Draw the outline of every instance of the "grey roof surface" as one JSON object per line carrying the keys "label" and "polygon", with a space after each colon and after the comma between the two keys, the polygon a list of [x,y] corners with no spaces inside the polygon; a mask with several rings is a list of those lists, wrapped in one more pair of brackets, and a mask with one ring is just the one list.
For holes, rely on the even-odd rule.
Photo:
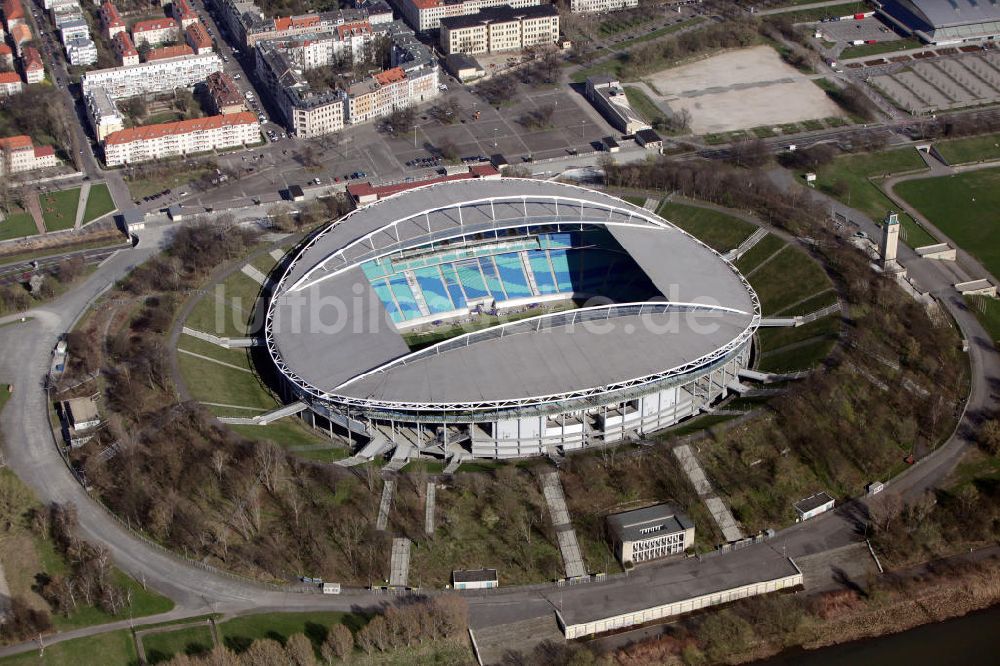
{"label": "grey roof surface", "polygon": [[472,582],[493,581],[497,580],[497,569],[480,569],[478,570],[457,570],[453,571],[453,580],[455,583],[464,582]]}
{"label": "grey roof surface", "polygon": [[[527,396],[603,385],[626,375],[643,376],[693,360],[729,342],[750,324],[755,305],[740,275],[715,252],[647,211],[610,196],[581,187],[526,179],[448,181],[404,192],[360,208],[336,223],[304,249],[276,290],[269,335],[286,368],[316,389],[326,392],[365,372],[406,355],[409,351],[356,262],[402,246],[424,244],[430,231],[440,237],[487,227],[491,220],[489,202],[462,207],[461,220],[456,208],[440,210],[443,206],[489,198],[512,198],[510,202],[495,201],[492,208],[497,220],[523,223],[526,214],[541,221],[609,221],[634,225],[606,227],[669,301],[722,305],[748,314],[715,315],[716,330],[697,335],[685,316],[676,332],[654,333],[643,325],[624,335],[626,318],[616,319],[615,335],[596,335],[580,327],[571,332],[562,327],[538,335],[524,334],[474,343],[468,350],[448,351],[433,359],[422,358],[348,385],[342,393],[358,397],[376,395],[401,401],[478,400],[478,396]],[[545,196],[574,197],[584,202],[554,206]],[[332,325],[341,311],[340,326]]]}
{"label": "grey roof surface", "polygon": [[1000,19],[1000,4],[984,0],[910,0],[911,4],[928,19],[934,27],[939,28],[972,23],[996,21]]}
{"label": "grey roof surface", "polygon": [[[609,526],[621,540],[633,541],[651,536],[674,533],[692,528],[695,524],[683,513],[678,511],[673,505],[664,503],[608,516],[607,521]],[[666,529],[651,535],[644,535],[640,533],[641,528],[663,523]]]}
{"label": "grey roof surface", "polygon": [[803,513],[811,511],[834,500],[835,499],[825,492],[821,492],[800,501],[794,504],[795,509]]}
{"label": "grey roof surface", "polygon": [[519,19],[534,19],[546,17],[554,17],[559,15],[557,8],[551,4],[543,4],[514,9],[508,5],[484,8],[479,13],[442,18],[440,22],[441,27],[452,30],[465,28],[495,22],[509,22]]}
{"label": "grey roof surface", "polygon": [[[723,556],[687,559],[667,565],[640,567],[631,573],[627,579],[618,579],[608,583],[572,586],[545,593],[550,601],[557,607],[568,624],[581,624],[655,607],[759,582],[774,580],[799,573],[794,564],[767,545],[761,544],[733,551]],[[636,578],[645,581],[644,585],[637,584]]]}

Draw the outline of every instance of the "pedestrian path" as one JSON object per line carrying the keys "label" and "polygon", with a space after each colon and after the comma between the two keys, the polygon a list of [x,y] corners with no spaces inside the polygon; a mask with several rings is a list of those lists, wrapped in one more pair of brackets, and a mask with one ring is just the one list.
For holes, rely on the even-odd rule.
{"label": "pedestrian path", "polygon": [[435,515],[436,483],[433,481],[429,481],[426,486],[425,507],[425,533],[428,535],[433,535],[435,528]]}
{"label": "pedestrian path", "polygon": [[544,496],[548,504],[550,514],[557,536],[558,543],[563,559],[567,578],[578,578],[586,575],[586,570],[577,538],[571,522],[562,486],[557,472],[550,472],[540,476]]}
{"label": "pedestrian path", "polygon": [[387,530],[389,512],[392,501],[396,483],[395,479],[386,479],[384,483],[379,508],[376,525],[376,530],[383,531]]}
{"label": "pedestrian path", "polygon": [[739,527],[725,503],[715,494],[712,486],[689,445],[684,445],[674,447],[673,451],[679,462],[698,494],[704,501],[727,542],[742,539],[743,535]]}
{"label": "pedestrian path", "polygon": [[82,225],[91,186],[91,181],[85,181],[81,186],[75,218],[74,229],[80,229]]}
{"label": "pedestrian path", "polygon": [[409,539],[405,538],[394,538],[392,545],[390,567],[389,585],[395,587],[407,587],[411,543]]}
{"label": "pedestrian path", "polygon": [[246,264],[241,268],[241,272],[248,276],[262,286],[267,282],[267,278],[264,274],[251,264]]}

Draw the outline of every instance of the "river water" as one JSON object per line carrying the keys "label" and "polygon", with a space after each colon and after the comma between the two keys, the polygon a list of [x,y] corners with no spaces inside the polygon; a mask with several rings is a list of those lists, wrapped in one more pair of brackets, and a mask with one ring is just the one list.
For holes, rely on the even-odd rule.
{"label": "river water", "polygon": [[894,666],[995,666],[1000,665],[1000,605],[942,622],[920,626],[902,633],[848,643],[815,650],[794,649],[760,662],[755,662],[754,666]]}

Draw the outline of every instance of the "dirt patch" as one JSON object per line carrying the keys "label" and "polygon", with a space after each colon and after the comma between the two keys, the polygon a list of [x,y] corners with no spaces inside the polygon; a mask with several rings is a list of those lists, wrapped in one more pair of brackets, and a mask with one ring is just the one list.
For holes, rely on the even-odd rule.
{"label": "dirt patch", "polygon": [[843,115],[838,106],[818,87],[791,66],[783,62],[777,52],[766,45],[726,52],[694,63],[661,71],[647,78],[653,97],[666,104],[676,113],[686,109],[692,116],[691,128],[696,133],[702,134],[784,124]]}

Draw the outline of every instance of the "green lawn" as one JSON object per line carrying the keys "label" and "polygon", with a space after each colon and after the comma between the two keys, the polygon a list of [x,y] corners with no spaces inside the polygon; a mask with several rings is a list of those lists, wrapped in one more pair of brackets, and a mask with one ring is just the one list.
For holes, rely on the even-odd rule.
{"label": "green lawn", "polygon": [[760,240],[748,251],[737,259],[735,263],[736,267],[745,275],[749,273],[763,262],[774,254],[784,246],[785,242],[776,236],[769,234]]}
{"label": "green lawn", "polygon": [[772,259],[747,278],[760,298],[762,313],[768,315],[786,309],[803,300],[814,296],[832,287],[831,282],[818,264],[804,252],[792,246],[788,246]]}
{"label": "green lawn", "polygon": [[1000,340],[1000,300],[991,297],[980,295],[974,296],[966,296],[965,300],[968,305],[974,312],[994,343]]}
{"label": "green lawn", "polygon": [[167,632],[146,634],[142,636],[143,649],[146,657],[147,663],[151,665],[167,661],[175,655],[183,654],[192,655],[200,655],[211,651],[214,645],[210,628],[205,624]]}
{"label": "green lawn", "polygon": [[[283,447],[328,444],[332,446],[331,440],[323,436],[320,431],[314,431],[297,417],[287,417],[267,425],[233,425],[229,427],[236,432],[251,439],[268,440],[275,442]],[[336,450],[339,457],[345,457],[346,450],[338,447]],[[335,455],[327,452],[327,456]],[[246,413],[247,416],[255,413]]]}
{"label": "green lawn", "polygon": [[248,335],[248,322],[251,318],[256,300],[261,288],[259,284],[238,270],[227,278],[221,285],[221,291],[217,285],[212,285],[194,308],[184,324],[190,328],[222,337],[242,337]]}
{"label": "green lawn", "polygon": [[[257,408],[268,410],[276,407],[276,401],[265,389],[254,374],[231,368],[186,354],[178,353],[178,360],[180,369],[188,388],[195,400]],[[246,411],[246,416],[252,416],[260,412]]]}
{"label": "green lawn", "polygon": [[991,134],[982,136],[969,137],[938,142],[933,145],[949,164],[958,164],[975,162],[994,159],[1000,159],[1000,134]]}
{"label": "green lawn", "polygon": [[657,214],[675,224],[719,252],[724,253],[735,248],[755,231],[756,227],[750,223],[735,217],[709,209],[669,202],[664,202],[660,207]]}
{"label": "green lawn", "polygon": [[896,186],[896,193],[917,209],[956,243],[979,259],[994,276],[1000,275],[1000,239],[997,234],[1000,227],[1000,168],[996,168],[941,177],[907,181]]}
{"label": "green lawn", "polygon": [[[53,615],[52,619],[55,627],[60,631],[73,629],[125,619],[132,617],[136,618],[168,612],[173,609],[174,603],[169,599],[160,595],[150,589],[144,590],[140,584],[119,570],[115,570],[114,576],[117,583],[130,591],[132,599],[131,611],[125,610],[115,615],[109,614],[95,607],[83,607],[69,616]],[[59,568],[46,567],[46,573],[52,573]]]}
{"label": "green lawn", "polygon": [[879,55],[890,53],[903,50],[917,48],[921,46],[921,42],[917,39],[913,38],[904,38],[906,39],[887,41],[881,41],[874,44],[865,44],[854,46],[849,46],[842,51],[840,55],[841,60]]}
{"label": "green lawn", "polygon": [[312,612],[310,613],[268,613],[235,618],[218,624],[220,638],[226,646],[238,652],[244,651],[254,640],[265,638],[273,639],[284,644],[290,636],[299,633],[305,634],[317,648],[325,638],[332,624],[344,624],[355,632],[367,623],[367,617],[357,613],[327,612]]}
{"label": "green lawn", "polygon": [[758,365],[758,369],[764,372],[782,372],[804,370],[813,367],[829,355],[836,343],[835,339],[822,339],[793,348],[771,353],[764,353]]}
{"label": "green lawn", "polygon": [[80,197],[80,187],[44,194],[39,199],[40,204],[46,229],[52,231],[74,228]]}
{"label": "green lawn", "polygon": [[815,337],[836,338],[841,326],[840,315],[831,315],[797,327],[787,327],[759,328],[758,335],[761,349],[765,351],[770,350],[776,350],[782,347],[807,340]]}
{"label": "green lawn", "polygon": [[[847,205],[863,212],[876,222],[880,222],[888,211],[898,208],[872,180],[904,172],[925,170],[926,166],[914,147],[873,153],[842,156],[817,171],[816,188],[836,198]],[[921,227],[908,214],[900,213],[899,218],[902,225],[902,240],[913,248],[933,244],[938,241]]]}
{"label": "green lawn", "polygon": [[106,184],[100,183],[91,187],[84,211],[83,221],[84,225],[116,209],[113,199]]}
{"label": "green lawn", "polygon": [[712,427],[730,420],[735,417],[732,415],[721,415],[706,414],[694,417],[684,421],[677,426],[664,431],[663,437],[679,437]]}
{"label": "green lawn", "polygon": [[772,314],[781,315],[802,315],[809,314],[815,311],[833,304],[837,302],[837,293],[832,289],[816,295],[816,296],[805,300],[791,307],[777,311]]}
{"label": "green lawn", "polygon": [[26,212],[15,212],[7,215],[4,220],[0,223],[0,240],[5,240],[35,235],[37,234],[37,229],[34,220],[30,214]]}
{"label": "green lawn", "polygon": [[644,91],[639,88],[631,86],[625,86],[624,89],[626,97],[631,107],[648,122],[652,124],[658,119],[664,117],[664,114],[648,96]]}
{"label": "green lawn", "polygon": [[125,629],[89,637],[75,639],[47,646],[44,651],[44,657],[39,658],[37,650],[12,656],[0,658],[0,666],[23,666],[44,664],[46,666],[130,666],[139,662],[131,632]]}

